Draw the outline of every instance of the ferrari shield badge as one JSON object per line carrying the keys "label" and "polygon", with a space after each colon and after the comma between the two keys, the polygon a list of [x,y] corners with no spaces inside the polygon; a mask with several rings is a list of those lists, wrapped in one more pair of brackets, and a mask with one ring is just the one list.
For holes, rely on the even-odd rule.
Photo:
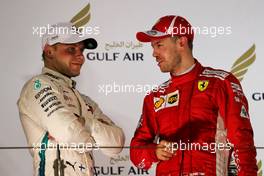
{"label": "ferrari shield badge", "polygon": [[206,90],[207,86],[208,88],[209,82],[208,80],[199,80],[198,83],[198,90],[201,91],[202,91]]}

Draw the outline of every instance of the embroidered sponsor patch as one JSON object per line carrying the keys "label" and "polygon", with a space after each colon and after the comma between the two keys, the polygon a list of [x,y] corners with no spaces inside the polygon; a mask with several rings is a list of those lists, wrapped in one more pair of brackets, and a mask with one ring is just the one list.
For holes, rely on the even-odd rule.
{"label": "embroidered sponsor patch", "polygon": [[200,76],[213,77],[219,78],[219,79],[223,80],[230,74],[224,71],[218,70],[213,70],[205,69],[200,75]]}
{"label": "embroidered sponsor patch", "polygon": [[78,170],[82,172],[83,173],[87,173],[86,168],[87,167],[83,164],[78,162],[73,162],[71,163],[70,161],[66,161],[66,165],[70,165],[68,166],[73,169],[73,171],[77,172],[76,171]]}
{"label": "embroidered sponsor patch", "polygon": [[174,95],[173,95],[168,98],[168,102],[169,104],[173,104],[173,103],[177,102],[178,98],[178,95],[176,94]]}
{"label": "embroidered sponsor patch", "polygon": [[52,114],[58,110],[62,108],[64,108],[63,104],[62,106],[58,106],[54,109],[53,109],[47,114],[47,118],[48,117]]}
{"label": "embroidered sponsor patch", "polygon": [[85,165],[84,165],[81,163],[79,163],[78,168],[82,173],[87,173]]}
{"label": "embroidered sponsor patch", "polygon": [[[42,95],[43,93],[46,98],[48,96],[45,96],[47,93],[52,92],[52,88],[50,85],[49,87],[45,87],[38,92],[37,93],[34,97],[36,98],[34,99],[39,99]],[[42,100],[43,102],[43,99]]]}
{"label": "embroidered sponsor patch", "polygon": [[179,90],[176,90],[176,91],[169,93],[165,95],[163,95],[159,97],[154,97],[154,106],[155,112],[156,112],[162,109],[175,106],[178,106],[179,102]]}
{"label": "embroidered sponsor patch", "polygon": [[242,105],[241,108],[240,116],[243,118],[249,118],[247,111],[244,105]]}
{"label": "embroidered sponsor patch", "polygon": [[57,96],[54,95],[54,96],[49,97],[46,101],[41,104],[41,107],[44,108],[49,104],[52,102],[57,101],[58,100]]}
{"label": "embroidered sponsor patch", "polygon": [[238,92],[236,91],[242,92],[242,89],[240,85],[236,83],[231,82],[231,86],[234,92]]}
{"label": "embroidered sponsor patch", "polygon": [[159,98],[155,97],[154,98],[154,102],[155,110],[157,110],[161,108],[164,104],[165,103],[165,99],[162,97]]}
{"label": "embroidered sponsor patch", "polygon": [[209,80],[199,80],[198,83],[198,89],[199,91],[203,91],[206,90],[209,84]]}
{"label": "embroidered sponsor patch", "polygon": [[168,94],[166,97],[166,102],[165,107],[167,107],[178,106],[179,100],[179,90],[177,90],[173,92]]}
{"label": "embroidered sponsor patch", "polygon": [[40,80],[35,80],[34,83],[34,88],[35,90],[39,90],[41,88],[41,84]]}
{"label": "embroidered sponsor patch", "polygon": [[240,103],[244,102],[243,101],[244,94],[241,86],[237,83],[230,82],[231,87],[234,94],[234,101]]}
{"label": "embroidered sponsor patch", "polygon": [[239,97],[244,97],[244,94],[240,85],[236,83],[231,82],[231,86],[234,93],[235,94]]}

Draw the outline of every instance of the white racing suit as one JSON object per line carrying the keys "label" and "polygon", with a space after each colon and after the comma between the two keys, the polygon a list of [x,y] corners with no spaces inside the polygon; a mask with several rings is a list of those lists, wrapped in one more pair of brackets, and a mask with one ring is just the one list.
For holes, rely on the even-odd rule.
{"label": "white racing suit", "polygon": [[[22,90],[18,103],[19,111],[22,124],[27,139],[28,145],[34,147],[31,151],[34,162],[34,176],[54,176],[54,161],[57,157],[57,152],[56,147],[59,143],[60,151],[60,157],[63,162],[64,176],[89,176],[93,175],[93,160],[91,147],[99,148],[106,155],[110,156],[121,152],[125,138],[122,129],[114,124],[100,109],[96,103],[88,97],[80,94],[75,88],[75,82],[69,78],[59,73],[44,67],[41,74],[34,77],[25,84]],[[99,147],[104,145],[104,149]]]}

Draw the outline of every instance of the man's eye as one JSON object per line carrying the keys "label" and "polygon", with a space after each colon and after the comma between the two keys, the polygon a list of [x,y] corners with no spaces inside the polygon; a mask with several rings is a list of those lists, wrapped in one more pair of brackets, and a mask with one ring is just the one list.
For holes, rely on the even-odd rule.
{"label": "man's eye", "polygon": [[76,51],[75,47],[69,47],[68,49],[67,47],[67,52],[71,54],[75,54],[76,52]]}

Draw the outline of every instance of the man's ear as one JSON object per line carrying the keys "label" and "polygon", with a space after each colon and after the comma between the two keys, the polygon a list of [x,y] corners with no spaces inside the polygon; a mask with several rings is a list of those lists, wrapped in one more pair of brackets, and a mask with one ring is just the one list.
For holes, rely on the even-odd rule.
{"label": "man's ear", "polygon": [[187,37],[183,36],[179,38],[179,43],[181,47],[185,47],[188,46],[188,41]]}
{"label": "man's ear", "polygon": [[44,49],[45,56],[50,59],[52,59],[54,56],[54,48],[52,46],[46,45]]}

